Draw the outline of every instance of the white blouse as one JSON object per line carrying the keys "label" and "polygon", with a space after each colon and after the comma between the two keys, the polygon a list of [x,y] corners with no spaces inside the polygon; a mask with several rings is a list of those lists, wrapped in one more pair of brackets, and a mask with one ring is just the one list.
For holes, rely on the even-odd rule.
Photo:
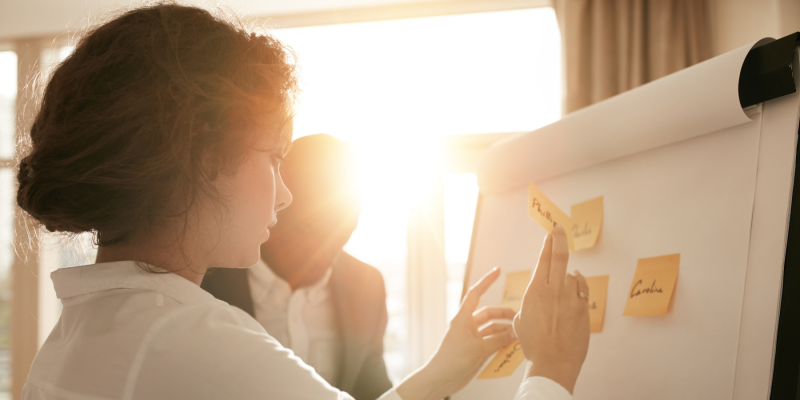
{"label": "white blouse", "polygon": [[[284,348],[263,329],[260,324],[244,312],[216,299],[193,283],[175,274],[145,272],[131,260],[60,269],[51,274],[57,294],[64,306],[61,317],[35,359],[22,395],[24,400],[185,399],[287,399],[352,400],[351,396],[332,387],[290,351]],[[536,377],[525,380],[516,399],[567,400],[571,398],[566,390],[548,379]],[[393,389],[378,400],[402,400]]]}
{"label": "white blouse", "polygon": [[331,289],[328,284],[333,270],[329,267],[320,280],[312,285],[293,290],[287,282],[274,273],[262,259],[248,270],[248,280],[255,318],[274,339],[289,349],[329,383],[338,381],[343,354],[343,344],[341,340]]}

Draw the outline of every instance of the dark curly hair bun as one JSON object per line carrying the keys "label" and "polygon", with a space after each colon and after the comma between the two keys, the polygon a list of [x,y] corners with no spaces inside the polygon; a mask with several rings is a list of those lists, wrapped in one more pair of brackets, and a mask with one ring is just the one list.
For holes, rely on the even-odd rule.
{"label": "dark curly hair bun", "polygon": [[269,35],[250,34],[236,19],[217,16],[204,9],[168,3],[133,9],[92,30],[80,40],[73,53],[57,67],[47,85],[30,134],[30,147],[19,162],[17,204],[52,232],[99,232],[100,245],[117,242],[149,229],[167,218],[183,217],[201,194],[221,202],[213,182],[218,173],[236,170],[247,147],[266,134],[276,147],[285,146],[290,138],[281,135],[283,125],[291,118],[297,90],[296,66],[293,52]]}

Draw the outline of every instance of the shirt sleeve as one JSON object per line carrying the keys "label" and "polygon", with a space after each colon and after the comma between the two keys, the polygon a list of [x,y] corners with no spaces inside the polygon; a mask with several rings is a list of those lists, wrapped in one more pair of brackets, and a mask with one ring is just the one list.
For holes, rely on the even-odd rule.
{"label": "shirt sleeve", "polygon": [[[514,400],[572,400],[572,396],[567,390],[557,383],[548,378],[537,376],[525,379],[518,390]],[[404,400],[392,389],[379,398],[378,400]]]}
{"label": "shirt sleeve", "polygon": [[533,376],[525,379],[520,386],[514,400],[572,400],[572,396],[564,387],[548,378],[537,376]]}
{"label": "shirt sleeve", "polygon": [[385,393],[380,397],[376,400],[403,400],[396,392],[394,388],[392,388],[392,389]]}

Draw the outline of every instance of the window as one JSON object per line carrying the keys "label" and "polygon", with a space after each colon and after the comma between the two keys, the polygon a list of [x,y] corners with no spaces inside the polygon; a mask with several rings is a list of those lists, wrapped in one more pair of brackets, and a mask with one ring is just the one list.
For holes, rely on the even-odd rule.
{"label": "window", "polygon": [[[300,59],[302,92],[295,122],[295,137],[324,132],[353,143],[361,159],[364,203],[360,224],[344,250],[381,270],[387,285],[387,305],[390,317],[385,340],[385,357],[391,378],[396,382],[424,361],[441,338],[447,319],[458,309],[478,190],[474,173],[450,174],[441,155],[440,139],[446,136],[530,131],[561,118],[560,36],[552,7],[520,10],[273,30],[274,35],[295,49]],[[423,281],[425,288],[414,287]]]}
{"label": "window", "polygon": [[445,259],[447,271],[446,292],[446,317],[448,321],[452,319],[459,309],[467,260],[469,253],[473,225],[479,190],[475,173],[453,173],[445,175],[444,182],[444,235]]}
{"label": "window", "polygon": [[10,168],[13,151],[15,123],[17,82],[17,54],[12,51],[0,51],[0,162],[2,166],[0,170],[0,400],[10,399],[11,369],[10,325],[12,296],[11,283],[11,267],[13,260],[14,194],[14,177]]}
{"label": "window", "polygon": [[536,9],[285,29],[272,32],[298,52],[302,75],[303,91],[295,128],[296,136],[325,132],[346,140],[387,142],[387,137],[415,142],[415,147],[425,147],[431,143],[430,138],[440,135],[529,131],[553,122],[560,117],[561,102],[560,57],[560,35],[552,8]]}
{"label": "window", "polygon": [[[63,304],[57,299],[50,273],[59,268],[78,266],[94,263],[96,256],[96,249],[92,244],[92,235],[87,233],[72,237],[66,237],[62,235],[42,234],[39,253],[39,268],[40,274],[39,291],[38,337],[40,347],[46,339],[59,319]],[[43,82],[47,82],[57,65],[74,51],[74,46],[54,46],[41,49],[40,72]]]}
{"label": "window", "polygon": [[[60,267],[93,263],[95,251],[86,234],[70,240],[50,235],[37,235],[29,230],[37,228],[15,217],[16,182],[14,174],[17,121],[31,119],[34,112],[32,100],[47,80],[54,67],[73,51],[73,47],[60,45],[61,39],[45,38],[21,39],[6,46],[0,43],[0,400],[19,398],[29,368],[38,349],[49,334],[61,311],[61,303],[57,300],[49,274]],[[36,251],[30,251],[30,240],[42,239]],[[14,230],[19,227],[21,232],[31,232],[16,237]],[[24,106],[17,107],[18,98],[22,98]],[[21,87],[17,84],[23,81],[28,83]],[[14,342],[10,343],[13,334]]]}

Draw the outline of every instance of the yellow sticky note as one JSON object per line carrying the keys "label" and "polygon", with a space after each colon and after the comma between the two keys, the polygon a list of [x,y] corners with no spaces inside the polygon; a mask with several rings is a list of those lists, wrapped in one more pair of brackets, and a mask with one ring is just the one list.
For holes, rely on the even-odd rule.
{"label": "yellow sticky note", "polygon": [[[478,379],[491,379],[510,376],[525,359],[524,355],[520,346],[519,342],[515,342],[499,351],[477,378]],[[531,270],[523,270],[506,274],[506,280],[503,293],[502,302],[502,306],[513,309],[515,312],[519,312],[524,294],[531,277]]]}
{"label": "yellow sticky note", "polygon": [[590,331],[592,332],[601,332],[603,328],[604,315],[606,304],[609,276],[605,275],[603,276],[594,276],[585,278],[589,288],[589,301]]}
{"label": "yellow sticky note", "polygon": [[565,229],[568,241],[568,246],[571,251],[575,251],[571,227],[573,225],[570,218],[542,193],[533,183],[529,183],[528,212],[531,217],[551,234],[556,224],[561,225]]}
{"label": "yellow sticky note", "polygon": [[478,375],[476,379],[493,379],[511,376],[514,372],[525,359],[520,343],[517,341],[498,352],[495,356],[487,365],[482,372]]}
{"label": "yellow sticky note", "polygon": [[531,274],[531,270],[525,270],[506,274],[506,280],[503,293],[502,302],[502,307],[507,307],[512,309],[516,312],[519,312],[524,294],[530,280]]}
{"label": "yellow sticky note", "polygon": [[572,222],[571,229],[576,251],[590,248],[596,245],[602,224],[603,214],[603,197],[601,196],[591,200],[571,206],[571,218]]}
{"label": "yellow sticky note", "polygon": [[627,294],[628,298],[623,315],[626,316],[666,315],[677,279],[680,261],[680,253],[658,257],[639,259],[630,290]]}

